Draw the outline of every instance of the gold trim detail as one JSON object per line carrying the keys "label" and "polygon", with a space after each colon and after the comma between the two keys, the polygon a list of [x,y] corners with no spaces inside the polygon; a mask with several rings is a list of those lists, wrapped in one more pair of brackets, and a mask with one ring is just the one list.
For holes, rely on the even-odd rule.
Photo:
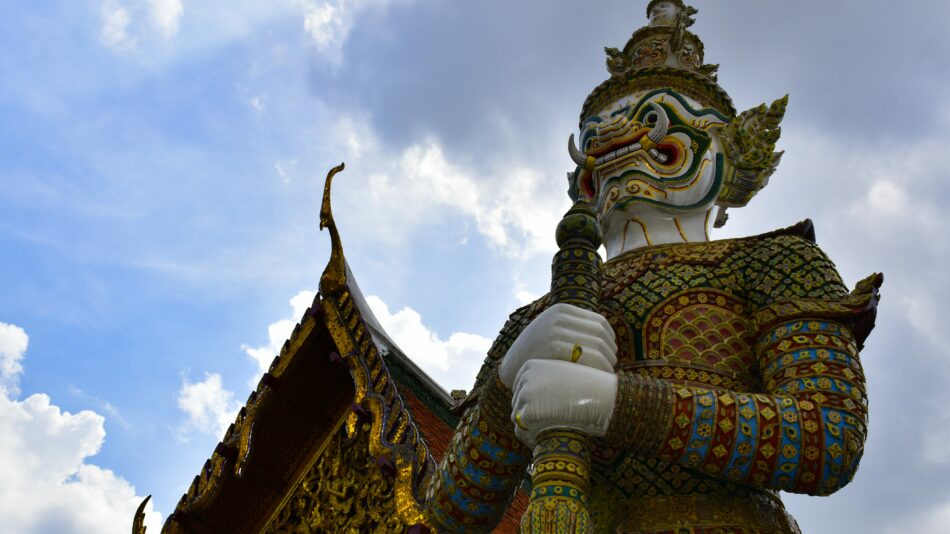
{"label": "gold trim detail", "polygon": [[677,230],[679,234],[685,243],[689,243],[690,242],[686,235],[685,234],[677,217],[673,217],[673,220]]}
{"label": "gold trim detail", "polygon": [[709,231],[709,221],[713,208],[709,208],[706,212],[703,229],[704,229],[705,240],[708,241],[710,240]]}
{"label": "gold trim detail", "polygon": [[645,224],[637,218],[631,218],[626,222],[624,229],[624,244],[626,243],[627,229],[630,223],[633,222],[637,223],[640,227],[649,246],[652,246],[653,244],[648,232]]}

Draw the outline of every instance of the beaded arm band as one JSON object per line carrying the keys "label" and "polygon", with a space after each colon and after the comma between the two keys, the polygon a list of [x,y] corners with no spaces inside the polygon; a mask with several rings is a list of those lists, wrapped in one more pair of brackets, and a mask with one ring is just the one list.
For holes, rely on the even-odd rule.
{"label": "beaded arm band", "polygon": [[863,451],[867,412],[864,379],[852,331],[839,323],[821,319],[804,319],[773,326],[758,339],[757,351],[768,395],[682,386],[629,373],[621,375],[614,415],[605,437],[609,443],[728,479],[766,488],[821,495],[831,494],[851,480]]}
{"label": "beaded arm band", "polygon": [[653,454],[658,450],[664,436],[668,435],[671,422],[670,414],[673,410],[673,386],[668,382],[632,373],[626,372],[618,375],[618,388],[616,405],[605,438],[611,444],[625,448],[633,448],[646,456]]}
{"label": "beaded arm band", "polygon": [[467,411],[460,423],[427,493],[427,511],[432,524],[441,532],[489,532],[500,520],[523,477],[532,453],[515,436],[510,418],[511,408],[511,393],[499,380],[497,370],[493,370],[479,397],[478,404]]}

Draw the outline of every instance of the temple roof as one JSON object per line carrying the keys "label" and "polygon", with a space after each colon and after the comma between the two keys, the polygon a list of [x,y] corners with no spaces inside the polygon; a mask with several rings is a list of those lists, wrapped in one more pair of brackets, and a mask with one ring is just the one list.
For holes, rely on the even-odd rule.
{"label": "temple roof", "polygon": [[[268,531],[276,517],[319,460],[335,434],[363,432],[368,451],[385,478],[395,487],[415,488],[443,456],[459,418],[451,412],[453,398],[402,352],[373,315],[345,259],[333,226],[334,253],[321,281],[321,289],[237,416],[164,525],[162,533],[197,532],[245,533]],[[496,532],[515,532],[528,498],[521,490]],[[399,520],[412,526],[412,515]]]}

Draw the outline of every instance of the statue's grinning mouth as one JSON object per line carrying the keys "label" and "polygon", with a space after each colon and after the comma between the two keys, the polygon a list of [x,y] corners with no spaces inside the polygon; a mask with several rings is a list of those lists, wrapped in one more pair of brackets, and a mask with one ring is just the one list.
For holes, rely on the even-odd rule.
{"label": "statue's grinning mouth", "polygon": [[[600,157],[595,160],[595,167],[599,167],[611,161],[618,160],[616,163],[619,163],[619,158],[644,148],[639,141],[610,152]],[[656,148],[652,148],[647,152],[660,163],[665,164],[670,160],[670,155],[661,151]]]}
{"label": "statue's grinning mouth", "polygon": [[670,120],[662,106],[655,102],[647,102],[652,109],[649,115],[654,117],[654,126],[647,132],[639,137],[635,142],[616,149],[596,158],[578,149],[574,143],[573,133],[569,139],[568,148],[571,158],[579,165],[590,171],[597,167],[618,159],[640,150],[645,150],[653,159],[662,164],[668,163],[671,157],[676,152],[663,151],[659,150],[659,144],[666,136],[669,130]]}

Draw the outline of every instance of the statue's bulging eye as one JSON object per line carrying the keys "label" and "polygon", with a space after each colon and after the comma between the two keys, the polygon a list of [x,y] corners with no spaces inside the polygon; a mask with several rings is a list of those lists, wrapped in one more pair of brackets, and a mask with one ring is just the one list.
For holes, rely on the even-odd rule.
{"label": "statue's bulging eye", "polygon": [[655,124],[658,118],[658,116],[656,112],[651,112],[644,116],[644,124],[647,125],[651,125],[651,126]]}

